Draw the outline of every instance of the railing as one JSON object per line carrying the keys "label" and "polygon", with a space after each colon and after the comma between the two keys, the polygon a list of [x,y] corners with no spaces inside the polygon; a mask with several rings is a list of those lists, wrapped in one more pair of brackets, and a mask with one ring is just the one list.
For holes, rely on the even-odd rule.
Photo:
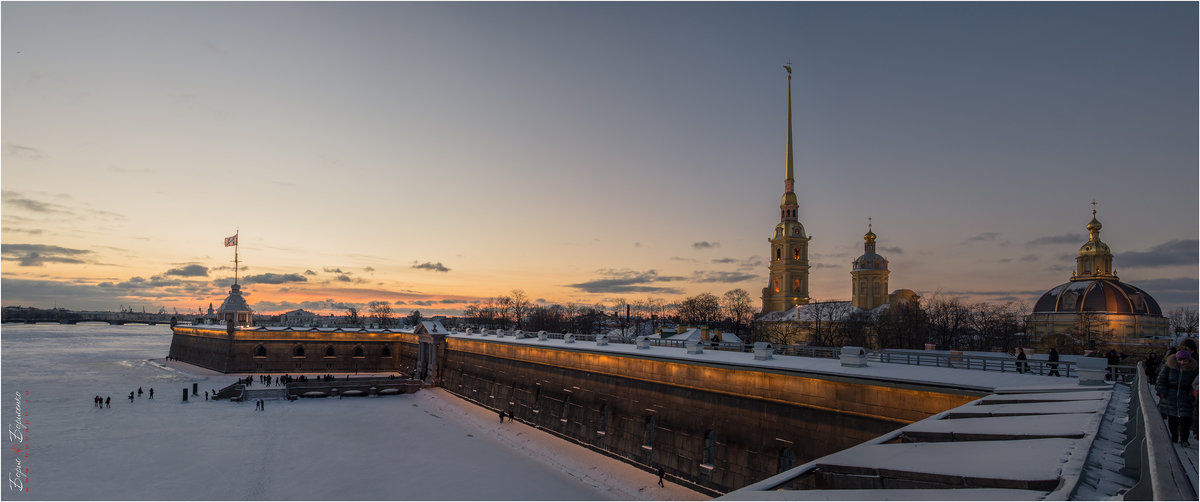
{"label": "railing", "polygon": [[1123,453],[1125,467],[1121,470],[1124,474],[1139,479],[1137,483],[1124,494],[1124,500],[1195,500],[1197,496],[1196,487],[1188,476],[1183,461],[1179,457],[1152,396],[1152,389],[1145,378],[1142,364],[1138,363],[1132,376],[1129,420],[1126,426],[1127,444]]}

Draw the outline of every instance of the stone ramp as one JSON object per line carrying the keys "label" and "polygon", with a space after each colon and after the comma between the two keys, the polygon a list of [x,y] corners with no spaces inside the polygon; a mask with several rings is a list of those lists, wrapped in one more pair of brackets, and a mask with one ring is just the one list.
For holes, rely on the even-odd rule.
{"label": "stone ramp", "polygon": [[282,387],[276,387],[278,388],[255,389],[246,389],[244,395],[244,399],[253,401],[260,400],[280,400],[285,399],[285,394],[286,390]]}

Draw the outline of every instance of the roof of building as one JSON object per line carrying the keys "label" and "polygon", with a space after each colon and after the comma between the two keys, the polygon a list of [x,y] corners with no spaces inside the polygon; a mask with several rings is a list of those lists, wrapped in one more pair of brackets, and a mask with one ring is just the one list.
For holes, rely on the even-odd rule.
{"label": "roof of building", "polygon": [[1162,316],[1162,310],[1153,297],[1137,287],[1116,280],[1102,279],[1078,280],[1058,285],[1047,292],[1038,300],[1033,309],[1033,313],[1078,313],[1089,312],[1098,313],[1137,314]]}
{"label": "roof of building", "polygon": [[242,295],[239,285],[235,283],[231,287],[229,294],[217,310],[218,313],[231,312],[253,312]]}

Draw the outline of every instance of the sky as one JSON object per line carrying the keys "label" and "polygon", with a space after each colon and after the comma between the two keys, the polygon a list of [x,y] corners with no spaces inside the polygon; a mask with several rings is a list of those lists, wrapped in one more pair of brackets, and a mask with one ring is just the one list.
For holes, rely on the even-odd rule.
{"label": "sky", "polygon": [[329,313],[381,299],[400,312],[453,315],[470,303],[520,289],[539,302],[596,304],[744,289],[757,299],[767,281],[768,238],[778,222],[784,169],[787,82],[783,64],[791,61],[796,183],[800,219],[810,237],[812,299],[850,299],[850,262],[861,253],[869,217],[891,270],[890,287],[988,302],[1031,301],[1069,278],[1094,201],[1120,279],[1148,291],[1166,310],[1198,303],[1198,44],[1196,3],[715,3],[576,3],[6,2],[0,5],[0,245],[0,298],[3,304],[111,311],[121,307],[191,311],[222,301],[233,276],[233,252],[222,240],[238,232],[241,282],[255,311],[268,313],[300,308]]}

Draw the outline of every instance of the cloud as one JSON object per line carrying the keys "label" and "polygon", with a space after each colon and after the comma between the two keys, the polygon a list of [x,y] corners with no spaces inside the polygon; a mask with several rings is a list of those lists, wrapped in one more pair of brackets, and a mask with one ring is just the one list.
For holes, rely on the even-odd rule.
{"label": "cloud", "polygon": [[1019,258],[1019,261],[1025,262],[1029,262],[1038,261],[1039,259],[1036,255],[1028,254]]}
{"label": "cloud", "polygon": [[304,275],[310,276],[314,276],[318,274],[317,273],[310,269],[306,269],[304,273]]}
{"label": "cloud", "polygon": [[340,268],[326,267],[325,266],[324,271],[324,272],[329,273],[343,274],[346,272],[343,272]]}
{"label": "cloud", "polygon": [[1054,245],[1080,243],[1087,241],[1086,237],[1081,234],[1075,233],[1068,233],[1063,235],[1053,236],[1049,236],[1039,237],[1027,242],[1026,246]]}
{"label": "cloud", "polygon": [[692,280],[696,282],[707,283],[736,283],[759,278],[758,274],[753,274],[737,272],[711,271],[695,271]]}
{"label": "cloud", "polygon": [[0,249],[0,259],[18,262],[19,266],[41,266],[47,263],[70,263],[77,264],[86,262],[80,258],[89,255],[92,251],[50,245],[34,244],[1,244]]}
{"label": "cloud", "polygon": [[352,282],[352,279],[347,275],[343,274],[341,275],[337,275],[336,280],[343,282]]}
{"label": "cloud", "polygon": [[411,268],[429,270],[439,272],[448,272],[451,270],[446,267],[440,262],[435,263],[429,262],[419,263],[414,261]]}
{"label": "cloud", "polygon": [[23,229],[12,227],[0,227],[0,232],[7,233],[26,233],[32,235],[41,235],[44,231],[40,229]]}
{"label": "cloud", "polygon": [[715,264],[719,264],[736,263],[740,261],[740,260],[733,258],[721,258],[717,259],[714,259],[710,261]]}
{"label": "cloud", "polygon": [[968,238],[965,242],[986,241],[994,241],[1000,235],[995,232],[984,232]]}
{"label": "cloud", "polygon": [[241,278],[244,284],[280,284],[294,282],[307,282],[307,278],[303,275],[294,273],[286,274],[264,273],[265,274],[252,275]]}
{"label": "cloud", "polygon": [[1173,240],[1153,247],[1146,251],[1134,251],[1117,254],[1114,264],[1124,268],[1143,267],[1158,267],[1180,265],[1196,265],[1198,261],[1198,249],[1200,249],[1200,241],[1193,239],[1188,240]]}
{"label": "cloud", "polygon": [[612,269],[603,269],[596,272],[606,278],[565,285],[591,293],[623,293],[644,292],[682,294],[682,290],[678,288],[650,286],[646,284],[657,282],[664,282],[685,280],[685,277],[671,276],[659,276],[654,269],[643,272],[639,272],[627,269],[618,270]]}
{"label": "cloud", "polygon": [[668,258],[673,261],[678,261],[695,263],[697,260],[691,258],[687,258],[675,256],[672,256]]}
{"label": "cloud", "polygon": [[9,143],[4,143],[3,148],[4,155],[13,157],[29,159],[42,159],[42,153],[38,149],[26,146]]}
{"label": "cloud", "polygon": [[190,264],[183,267],[167,270],[164,275],[172,275],[188,277],[208,277],[208,271],[207,267],[197,264]]}
{"label": "cloud", "polygon": [[3,204],[6,205],[40,213],[53,213],[68,214],[72,212],[68,207],[60,204],[39,201],[28,198],[17,192],[11,191],[3,191],[0,195],[3,200]]}
{"label": "cloud", "polygon": [[368,273],[374,272],[376,269],[370,266],[366,266],[365,268],[364,266],[364,271]]}
{"label": "cloud", "polygon": [[692,248],[699,250],[716,248],[720,247],[720,243],[718,242],[699,241],[692,244]]}
{"label": "cloud", "polygon": [[639,242],[634,242],[633,247],[637,248],[641,247],[641,243]]}
{"label": "cloud", "polygon": [[891,254],[903,254],[902,248],[895,246],[896,247],[890,246],[879,246],[878,249],[883,252]]}

